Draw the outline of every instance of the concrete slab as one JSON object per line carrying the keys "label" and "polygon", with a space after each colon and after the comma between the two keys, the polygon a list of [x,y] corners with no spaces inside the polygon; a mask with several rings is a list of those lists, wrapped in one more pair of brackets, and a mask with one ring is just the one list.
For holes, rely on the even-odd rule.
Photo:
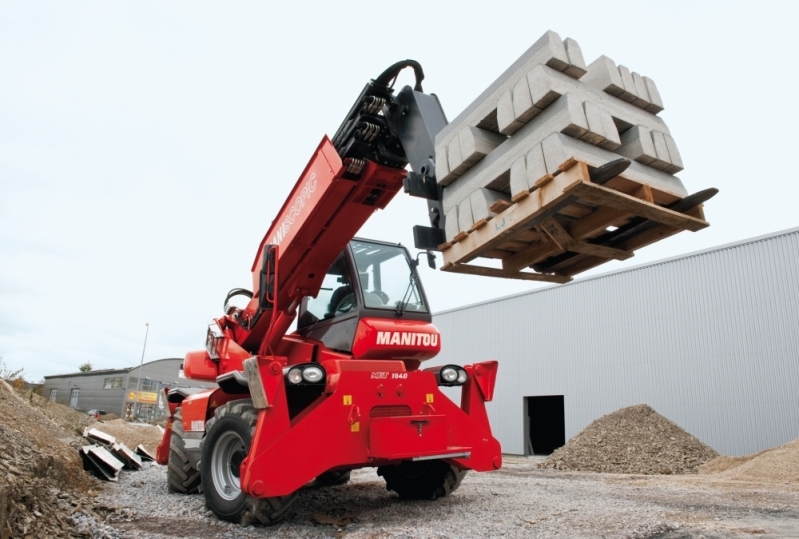
{"label": "concrete slab", "polygon": [[453,206],[450,210],[445,213],[445,236],[447,241],[451,242],[458,233],[459,231],[457,206]]}
{"label": "concrete slab", "polygon": [[646,86],[649,97],[650,105],[645,109],[649,112],[656,114],[664,110],[663,101],[655,83],[651,78],[644,76],[642,78]]}
{"label": "concrete slab", "polygon": [[447,147],[448,164],[450,171],[450,175],[457,177],[470,168],[470,165],[464,166],[459,137],[455,136],[450,142]]}
{"label": "concrete slab", "polygon": [[637,97],[635,86],[630,70],[625,66],[619,64],[618,68],[621,78],[624,90],[618,97],[626,102],[632,103],[636,101]]}
{"label": "concrete slab", "polygon": [[542,108],[536,107],[533,103],[528,82],[526,76],[517,82],[513,89],[512,95],[513,99],[513,107],[515,114],[515,119],[523,124],[528,122],[533,118],[542,112]]}
{"label": "concrete slab", "polygon": [[656,156],[656,159],[649,165],[655,168],[666,171],[671,168],[671,163],[665,139],[664,134],[653,130],[651,133]]}
{"label": "concrete slab", "polygon": [[607,150],[616,150],[621,144],[620,136],[616,125],[610,113],[602,107],[598,107],[600,118],[602,123],[605,140],[598,144],[601,147]]}
{"label": "concrete slab", "polygon": [[593,62],[587,68],[587,72],[581,79],[581,81],[602,91],[614,96],[620,96],[624,91],[624,86],[619,72],[614,61],[606,56],[602,55]]}
{"label": "concrete slab", "polygon": [[651,104],[647,88],[642,76],[633,71],[632,76],[638,98],[633,104],[645,110]]}
{"label": "concrete slab", "polygon": [[551,178],[552,176],[547,170],[543,150],[541,144],[537,144],[526,154],[527,184],[528,190],[533,190],[541,182]]}
{"label": "concrete slab", "polygon": [[678,171],[683,169],[684,165],[680,154],[676,144],[673,138],[669,135],[664,135],[664,136],[669,154],[670,160],[672,164]]}
{"label": "concrete slab", "polygon": [[505,141],[507,137],[503,135],[486,131],[476,127],[468,126],[459,133],[459,139],[462,157],[463,161],[462,166],[472,166]]}
{"label": "concrete slab", "polygon": [[474,219],[472,213],[470,197],[466,197],[458,203],[458,226],[459,232],[468,232],[474,223]]}
{"label": "concrete slab", "polygon": [[[480,188],[471,193],[470,200],[474,222],[477,223],[487,220],[497,215],[489,209],[497,202],[501,200],[510,202],[510,196],[501,192],[484,188]],[[524,164],[522,159],[522,165]]]}
{"label": "concrete slab", "polygon": [[587,71],[586,64],[579,44],[571,38],[568,38],[563,41],[569,61],[569,66],[562,71],[567,75],[576,79],[580,79]]}
{"label": "concrete slab", "polygon": [[641,125],[637,125],[621,134],[621,146],[615,151],[620,155],[644,164],[651,164],[657,157],[656,151],[652,139],[651,130]]}
{"label": "concrete slab", "polygon": [[521,157],[513,162],[510,171],[510,184],[511,200],[516,201],[528,195],[530,190],[527,179],[527,171],[526,162],[524,157]]}
{"label": "concrete slab", "polygon": [[500,96],[497,107],[497,121],[499,133],[506,135],[511,135],[520,129],[525,123],[516,120],[516,114],[513,105],[512,91],[508,91]]}
{"label": "concrete slab", "polygon": [[590,101],[586,101],[584,104],[584,110],[588,126],[588,134],[580,138],[590,144],[599,145],[605,140],[605,127],[600,109],[600,107]]}
{"label": "concrete slab", "polygon": [[457,177],[450,174],[448,162],[448,155],[446,146],[445,146],[435,148],[435,162],[436,166],[435,170],[437,183],[446,186]]}

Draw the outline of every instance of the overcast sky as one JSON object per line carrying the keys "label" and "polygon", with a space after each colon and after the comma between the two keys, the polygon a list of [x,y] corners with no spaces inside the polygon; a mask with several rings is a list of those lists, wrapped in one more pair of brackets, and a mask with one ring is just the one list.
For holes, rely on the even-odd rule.
{"label": "overcast sky", "polygon": [[[0,354],[10,368],[24,368],[28,379],[72,371],[88,360],[98,369],[138,365],[147,321],[151,327],[144,361],[181,356],[203,346],[207,321],[221,314],[223,298],[231,287],[251,287],[250,265],[261,238],[323,135],[334,133],[365,83],[398,59],[415,58],[425,67],[425,90],[438,95],[449,118],[453,118],[548,29],[578,41],[588,63],[602,54],[656,80],[667,109],[661,113],[679,146],[686,168],[680,175],[689,192],[717,186],[722,192],[705,207],[711,228],[695,233],[685,232],[638,252],[630,261],[607,264],[593,273],[628,267],[799,225],[795,156],[799,149],[799,108],[796,101],[799,4],[792,2],[432,2],[283,2],[279,7],[263,2],[46,2],[1,0],[0,11]],[[442,273],[422,267],[422,277],[433,308],[437,311],[534,288],[536,284]],[[412,245],[411,226],[427,223],[425,202],[400,194],[388,209],[375,215],[360,235]]]}

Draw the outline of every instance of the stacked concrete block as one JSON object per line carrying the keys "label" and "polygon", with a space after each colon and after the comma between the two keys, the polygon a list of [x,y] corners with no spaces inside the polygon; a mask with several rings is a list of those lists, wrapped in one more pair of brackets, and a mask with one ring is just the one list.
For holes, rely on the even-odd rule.
{"label": "stacked concrete block", "polygon": [[579,44],[571,38],[563,40],[554,32],[548,31],[468,107],[436,136],[436,179],[444,188],[445,233],[448,242],[455,242],[484,224],[509,204],[520,200],[578,161],[597,167],[621,157],[629,158],[633,163],[625,177],[673,197],[682,198],[688,194],[676,174],[684,165],[667,125],[657,114],[663,110],[663,103],[655,82],[602,55],[586,67]]}

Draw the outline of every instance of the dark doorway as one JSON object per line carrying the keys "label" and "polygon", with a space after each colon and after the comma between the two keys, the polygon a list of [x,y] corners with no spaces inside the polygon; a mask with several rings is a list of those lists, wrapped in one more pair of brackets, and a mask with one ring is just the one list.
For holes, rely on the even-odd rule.
{"label": "dark doorway", "polygon": [[525,397],[527,442],[526,447],[527,454],[542,455],[548,455],[565,444],[565,429],[564,396],[560,395],[544,396]]}

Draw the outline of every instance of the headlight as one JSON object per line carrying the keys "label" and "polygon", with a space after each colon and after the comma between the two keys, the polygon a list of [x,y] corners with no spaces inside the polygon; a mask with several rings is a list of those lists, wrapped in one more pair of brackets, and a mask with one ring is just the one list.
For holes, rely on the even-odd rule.
{"label": "headlight", "polygon": [[440,372],[440,376],[442,381],[449,383],[455,382],[458,378],[458,371],[453,367],[443,367]]}
{"label": "headlight", "polygon": [[293,384],[297,384],[303,381],[303,374],[301,369],[296,367],[289,370],[286,377],[289,383]]}
{"label": "headlight", "polygon": [[464,368],[456,365],[446,365],[441,367],[436,367],[429,369],[425,369],[435,372],[438,385],[443,386],[459,386],[465,384],[468,380],[468,374]]}
{"label": "headlight", "polygon": [[324,372],[320,367],[314,366],[309,366],[302,370],[302,377],[306,382],[311,383],[317,383],[323,380],[324,376]]}
{"label": "headlight", "polygon": [[292,366],[283,370],[286,381],[289,385],[308,384],[322,384],[326,383],[326,373],[323,367],[314,363],[309,363]]}

